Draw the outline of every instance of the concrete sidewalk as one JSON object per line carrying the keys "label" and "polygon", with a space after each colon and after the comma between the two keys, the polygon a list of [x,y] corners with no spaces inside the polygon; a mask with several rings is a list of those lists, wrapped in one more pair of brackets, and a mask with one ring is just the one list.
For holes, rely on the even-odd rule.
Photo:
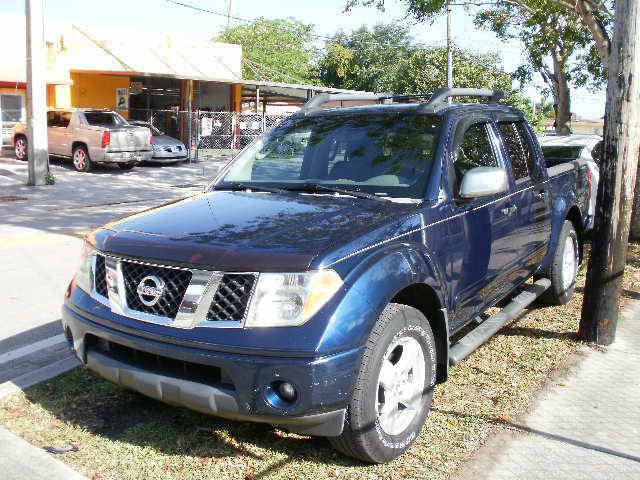
{"label": "concrete sidewalk", "polygon": [[615,343],[601,351],[584,347],[580,353],[584,358],[577,361],[563,377],[552,380],[524,419],[506,425],[505,429],[493,436],[453,477],[458,480],[545,479],[640,479],[640,301],[628,302],[621,316]]}
{"label": "concrete sidewalk", "polygon": [[86,480],[86,478],[75,471],[49,454],[18,437],[0,426],[0,443],[1,447],[0,466],[1,477],[6,480]]}

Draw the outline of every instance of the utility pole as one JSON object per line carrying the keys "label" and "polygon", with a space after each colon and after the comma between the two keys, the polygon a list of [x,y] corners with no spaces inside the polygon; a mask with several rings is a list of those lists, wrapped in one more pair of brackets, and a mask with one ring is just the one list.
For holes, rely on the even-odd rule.
{"label": "utility pole", "polygon": [[618,307],[627,252],[630,220],[634,195],[635,180],[640,148],[640,41],[640,0],[619,0],[616,4],[614,32],[610,55],[605,120],[603,155],[596,207],[596,211],[591,254],[588,267],[579,333],[582,339],[604,345],[614,342],[618,318]]}
{"label": "utility pole", "polygon": [[230,26],[230,22],[232,7],[232,0],[228,0],[227,17],[227,18],[226,30],[229,30]]}
{"label": "utility pole", "polygon": [[43,18],[43,0],[26,0],[25,4],[26,24],[27,108],[27,135],[28,157],[28,185],[45,185],[45,174],[49,171],[46,114],[46,91],[45,68],[46,61],[44,49]]}
{"label": "utility pole", "polygon": [[[446,38],[447,58],[447,87],[452,89],[453,85],[453,63],[452,40],[452,22],[451,13],[452,13],[450,0],[446,0],[447,24]],[[451,98],[448,98],[449,103],[451,102]]]}

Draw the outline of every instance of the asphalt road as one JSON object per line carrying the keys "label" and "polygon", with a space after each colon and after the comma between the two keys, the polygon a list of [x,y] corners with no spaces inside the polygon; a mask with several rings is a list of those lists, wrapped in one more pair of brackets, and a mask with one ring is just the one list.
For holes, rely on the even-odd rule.
{"label": "asphalt road", "polygon": [[83,235],[94,228],[123,216],[200,192],[227,158],[222,157],[205,162],[167,166],[140,166],[126,173],[117,168],[101,168],[92,173],[84,174],[73,171],[66,161],[51,159],[51,170],[57,180],[54,186],[26,187],[26,164],[7,156],[0,156],[0,307],[0,397],[40,381],[75,365],[66,346],[60,323],[60,310],[64,292],[77,267]]}

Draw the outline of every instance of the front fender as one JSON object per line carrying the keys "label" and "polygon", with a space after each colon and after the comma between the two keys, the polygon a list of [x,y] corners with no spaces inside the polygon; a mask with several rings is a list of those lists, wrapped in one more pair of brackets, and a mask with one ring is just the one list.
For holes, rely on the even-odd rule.
{"label": "front fender", "polygon": [[431,287],[436,293],[440,304],[437,308],[444,307],[443,299],[447,298],[442,291],[439,270],[429,254],[406,244],[387,247],[372,253],[360,261],[358,265],[349,272],[344,279],[347,291],[328,323],[319,345],[319,351],[335,351],[357,347],[365,343],[377,319],[384,309],[401,290],[416,283],[423,283]]}

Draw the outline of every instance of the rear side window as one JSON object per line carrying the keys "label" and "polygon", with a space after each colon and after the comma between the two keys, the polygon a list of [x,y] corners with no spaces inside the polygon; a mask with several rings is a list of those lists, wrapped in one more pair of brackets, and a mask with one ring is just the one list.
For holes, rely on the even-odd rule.
{"label": "rear side window", "polygon": [[511,163],[514,176],[516,181],[528,178],[538,178],[533,152],[526,133],[526,128],[523,121],[516,122],[498,122],[498,128],[502,137]]}
{"label": "rear side window", "polygon": [[86,112],[84,113],[86,121],[89,125],[104,126],[115,126],[126,125],[126,121],[121,117],[115,113],[105,112]]}

